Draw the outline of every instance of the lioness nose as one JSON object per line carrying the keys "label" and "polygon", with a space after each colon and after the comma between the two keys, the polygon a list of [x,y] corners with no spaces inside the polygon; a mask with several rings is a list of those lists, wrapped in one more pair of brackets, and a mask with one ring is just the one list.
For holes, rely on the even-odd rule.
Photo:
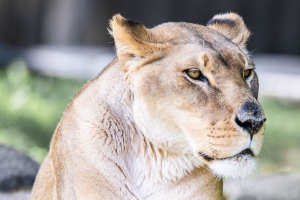
{"label": "lioness nose", "polygon": [[241,127],[245,130],[251,135],[251,140],[253,136],[253,135],[257,133],[263,124],[266,120],[266,118],[263,112],[262,107],[257,103],[252,101],[248,101],[242,105],[239,109],[235,119],[236,124]]}

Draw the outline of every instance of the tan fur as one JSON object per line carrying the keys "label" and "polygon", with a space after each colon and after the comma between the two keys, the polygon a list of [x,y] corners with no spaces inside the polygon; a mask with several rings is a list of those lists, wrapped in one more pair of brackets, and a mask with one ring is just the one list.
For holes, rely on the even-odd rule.
{"label": "tan fur", "polygon": [[[42,165],[33,188],[31,199],[154,199],[197,199],[214,200],[222,198],[222,174],[215,173],[214,169],[224,171],[224,175],[236,173],[229,167],[236,166],[249,166],[253,162],[247,157],[240,159],[231,157],[249,147],[249,134],[240,129],[233,120],[239,105],[250,99],[256,101],[251,90],[252,85],[244,80],[242,73],[243,69],[250,68],[253,63],[246,53],[245,45],[249,32],[240,17],[235,14],[216,15],[217,18],[227,18],[239,25],[231,28],[223,24],[212,24],[207,27],[195,24],[183,23],[166,23],[150,29],[145,28],[142,24],[131,22],[116,14],[111,21],[111,33],[114,38],[118,57],[94,79],[83,87],[68,106],[52,138],[49,153]],[[209,81],[209,85],[189,78],[184,71],[190,68],[199,68]],[[264,126],[254,135],[251,148],[254,154],[258,156],[262,143]],[[198,155],[200,152],[219,160],[209,161]],[[222,157],[228,169],[217,169],[223,165]]]}

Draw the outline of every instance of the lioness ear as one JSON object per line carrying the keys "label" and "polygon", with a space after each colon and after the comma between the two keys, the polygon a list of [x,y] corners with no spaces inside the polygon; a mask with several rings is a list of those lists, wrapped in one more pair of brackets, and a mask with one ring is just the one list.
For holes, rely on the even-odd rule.
{"label": "lioness ear", "polygon": [[155,37],[152,32],[143,25],[137,22],[125,19],[125,18],[118,14],[113,16],[112,20],[110,22],[110,29],[111,27],[110,33],[113,37],[115,41],[116,49],[119,60],[121,63],[123,71],[127,71],[126,62],[132,60],[140,58],[144,58],[156,51],[160,48],[159,44],[155,42]]}
{"label": "lioness ear", "polygon": [[242,49],[246,51],[246,43],[250,35],[250,31],[247,28],[241,16],[238,15],[234,13],[226,13],[228,14],[223,14],[215,15],[207,24],[208,27],[218,31],[219,32],[224,35],[234,43],[236,44]]}

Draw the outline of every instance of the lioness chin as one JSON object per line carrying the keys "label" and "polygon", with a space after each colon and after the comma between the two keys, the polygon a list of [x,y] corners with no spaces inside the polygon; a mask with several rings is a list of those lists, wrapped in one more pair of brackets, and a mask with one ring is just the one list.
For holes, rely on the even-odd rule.
{"label": "lioness chin", "polygon": [[228,13],[215,16],[206,26],[187,23],[165,23],[150,29],[145,28],[142,24],[125,19],[119,15],[115,15],[111,21],[111,34],[115,40],[117,56],[96,78],[86,84],[77,94],[68,106],[52,138],[50,150],[41,167],[33,189],[31,199],[164,199],[222,199],[222,177],[232,178],[243,177],[252,173],[256,164],[255,158],[259,153],[262,145],[266,118],[260,105],[257,100],[258,92],[258,79],[254,69],[254,64],[247,54],[246,42],[250,34],[241,17],[233,13]]}

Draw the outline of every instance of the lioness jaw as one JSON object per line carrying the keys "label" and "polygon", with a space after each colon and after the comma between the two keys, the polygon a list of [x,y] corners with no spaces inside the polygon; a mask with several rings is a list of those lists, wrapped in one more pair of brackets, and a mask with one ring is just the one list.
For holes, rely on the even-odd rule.
{"label": "lioness jaw", "polygon": [[266,119],[262,108],[258,102],[258,79],[254,69],[254,64],[247,54],[246,42],[250,34],[241,17],[233,13],[228,13],[215,16],[206,26],[187,23],[165,23],[150,29],[139,23],[128,20],[116,14],[110,22],[110,32],[116,43],[117,58],[93,80],[88,83],[81,89],[68,106],[53,136],[48,154],[39,172],[32,193],[31,199],[182,199],[222,199],[222,177],[238,178],[247,176],[255,170],[257,157],[262,147]]}

